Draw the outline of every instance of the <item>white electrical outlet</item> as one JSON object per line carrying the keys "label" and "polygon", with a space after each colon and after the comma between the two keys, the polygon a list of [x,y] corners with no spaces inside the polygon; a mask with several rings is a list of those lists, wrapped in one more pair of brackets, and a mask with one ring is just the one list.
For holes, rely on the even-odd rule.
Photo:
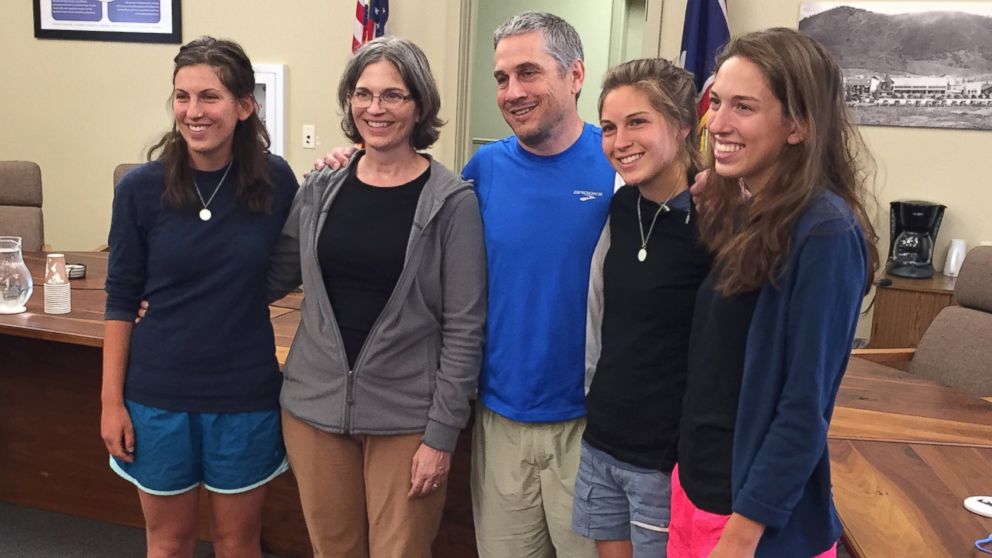
{"label": "white electrical outlet", "polygon": [[316,149],[316,140],[315,125],[311,124],[304,124],[302,127],[302,145],[304,149]]}

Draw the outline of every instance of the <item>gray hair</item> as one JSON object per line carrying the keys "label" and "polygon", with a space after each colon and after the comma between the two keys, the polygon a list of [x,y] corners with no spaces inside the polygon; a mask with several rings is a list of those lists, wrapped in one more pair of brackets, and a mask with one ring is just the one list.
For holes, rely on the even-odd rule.
{"label": "gray hair", "polygon": [[437,85],[425,54],[418,46],[411,41],[394,37],[380,37],[365,44],[354,54],[347,64],[338,85],[338,102],[343,114],[341,125],[344,134],[353,142],[362,142],[363,138],[359,134],[350,109],[350,99],[358,80],[365,68],[374,63],[385,60],[393,64],[398,71],[420,112],[418,120],[415,124],[410,139],[411,145],[418,150],[427,148],[434,144],[440,135],[439,128],[445,124],[438,116],[440,108],[440,97]]}
{"label": "gray hair", "polygon": [[549,55],[555,59],[561,75],[565,75],[576,60],[584,60],[583,47],[579,36],[574,27],[560,17],[550,13],[534,11],[525,11],[510,18],[503,23],[494,31],[493,38],[494,49],[498,46],[499,42],[506,37],[538,31],[543,33],[545,47]]}

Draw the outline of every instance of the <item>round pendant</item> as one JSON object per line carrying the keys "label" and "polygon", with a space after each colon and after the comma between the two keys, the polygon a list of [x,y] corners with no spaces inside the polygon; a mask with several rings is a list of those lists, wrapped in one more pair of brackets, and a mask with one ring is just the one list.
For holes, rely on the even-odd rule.
{"label": "round pendant", "polygon": [[637,257],[638,261],[643,262],[646,260],[647,256],[647,252],[645,248],[641,248],[637,253]]}
{"label": "round pendant", "polygon": [[211,219],[212,215],[211,211],[209,209],[205,208],[199,211],[199,218],[203,221],[208,221]]}

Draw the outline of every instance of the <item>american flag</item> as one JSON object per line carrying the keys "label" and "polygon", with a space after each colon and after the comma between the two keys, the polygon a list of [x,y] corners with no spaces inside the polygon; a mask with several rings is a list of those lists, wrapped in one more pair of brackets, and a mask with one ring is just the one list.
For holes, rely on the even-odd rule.
{"label": "american flag", "polygon": [[[681,47],[680,62],[681,66],[693,74],[699,94],[697,100],[700,119],[701,132],[706,125],[706,113],[709,107],[709,91],[712,84],[716,53],[731,38],[727,18],[727,0],[688,0],[686,8]],[[700,133],[701,145],[705,154],[705,134]]]}
{"label": "american flag", "polygon": [[386,31],[386,23],[388,19],[388,0],[356,0],[356,20],[351,52],[354,52],[365,43],[377,37],[384,35]]}

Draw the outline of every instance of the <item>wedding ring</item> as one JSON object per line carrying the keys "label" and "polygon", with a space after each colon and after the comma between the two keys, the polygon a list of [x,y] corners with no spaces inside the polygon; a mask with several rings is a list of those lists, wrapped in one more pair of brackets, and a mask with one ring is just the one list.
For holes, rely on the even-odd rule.
{"label": "wedding ring", "polygon": [[436,489],[440,487],[440,484],[438,483],[433,483],[432,486],[433,489]]}

